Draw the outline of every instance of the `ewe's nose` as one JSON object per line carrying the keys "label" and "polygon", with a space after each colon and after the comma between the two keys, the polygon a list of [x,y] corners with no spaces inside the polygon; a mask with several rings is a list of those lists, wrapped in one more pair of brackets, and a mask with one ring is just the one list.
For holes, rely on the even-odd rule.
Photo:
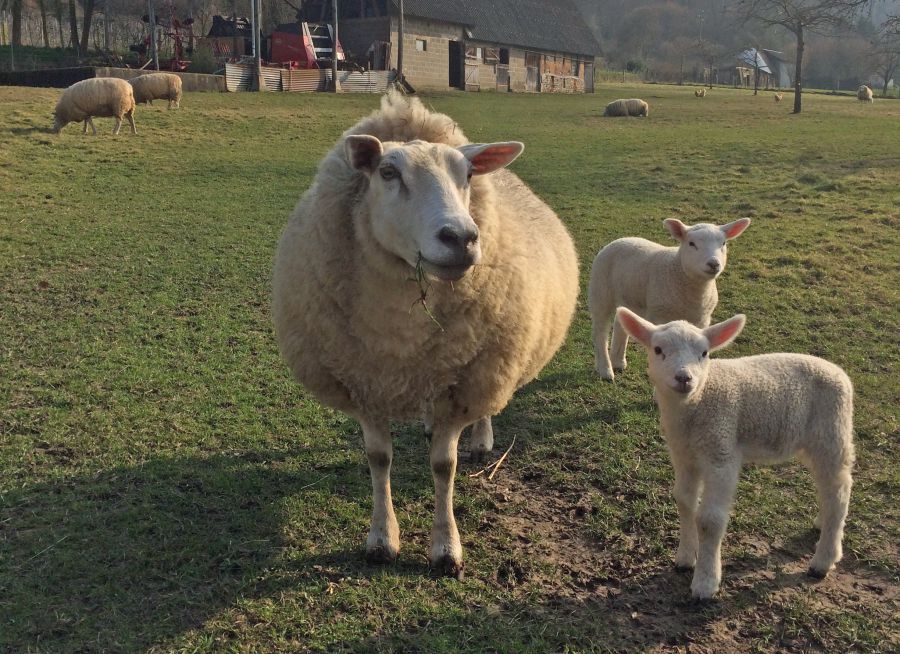
{"label": "ewe's nose", "polygon": [[479,235],[477,228],[468,229],[447,225],[440,229],[437,236],[438,240],[445,246],[454,251],[454,254],[460,255],[464,254],[473,246],[477,243]]}

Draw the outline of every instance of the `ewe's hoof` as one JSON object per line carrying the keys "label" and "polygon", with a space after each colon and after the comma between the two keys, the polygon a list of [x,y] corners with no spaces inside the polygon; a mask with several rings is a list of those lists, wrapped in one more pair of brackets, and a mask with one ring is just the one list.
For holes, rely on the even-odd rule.
{"label": "ewe's hoof", "polygon": [[825,578],[830,570],[821,570],[817,568],[813,567],[809,567],[807,571],[807,575],[812,578],[820,580]]}
{"label": "ewe's hoof", "polygon": [[438,575],[454,578],[459,581],[464,580],[464,570],[465,566],[462,561],[457,561],[448,555],[430,563],[432,568]]}
{"label": "ewe's hoof", "polygon": [[493,454],[493,450],[472,450],[470,453],[470,462],[474,464],[482,464],[486,462],[489,456]]}
{"label": "ewe's hoof", "polygon": [[700,595],[692,593],[692,601],[695,605],[700,606],[707,606],[713,604],[716,600],[715,596],[709,595]]}
{"label": "ewe's hoof", "polygon": [[390,564],[396,561],[398,553],[388,548],[381,546],[376,546],[366,551],[365,556],[368,563],[373,564]]}

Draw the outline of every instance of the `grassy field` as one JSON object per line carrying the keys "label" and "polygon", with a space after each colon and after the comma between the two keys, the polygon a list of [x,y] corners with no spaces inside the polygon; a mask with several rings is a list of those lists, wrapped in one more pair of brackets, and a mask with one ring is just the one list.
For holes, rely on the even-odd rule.
{"label": "grassy field", "polygon": [[[896,651],[900,644],[898,617],[900,321],[900,102],[859,103],[847,98],[807,95],[799,117],[769,96],[721,89],[698,101],[690,88],[603,86],[596,95],[569,97],[483,94],[426,94],[424,102],[455,117],[472,141],[520,139],[527,149],[512,169],[558,212],[578,242],[584,289],[591,260],[601,245],[626,234],[667,242],[661,219],[724,222],[751,215],[753,225],[732,247],[720,288],[719,319],[745,311],[749,324],[728,355],[794,350],[824,356],[845,367],[855,383],[858,462],[842,564],[821,583],[803,575],[816,540],[812,482],[800,465],[745,470],[723,552],[725,567],[721,600],[702,606],[689,602],[690,576],[672,569],[678,531],[671,476],[641,352],[632,348],[629,369],[608,385],[593,374],[589,319],[583,300],[565,346],[537,381],[521,390],[495,422],[497,453],[516,445],[495,479],[470,478],[465,458],[457,479],[457,516],[468,562],[464,582],[433,577],[425,565],[433,494],[424,437],[419,426],[396,426],[393,486],[404,549],[393,567],[368,566],[361,555],[371,508],[368,470],[357,423],[318,404],[290,379],[275,346],[268,310],[270,268],[279,232],[322,156],[342,131],[378,104],[377,96],[187,94],[179,111],[156,106],[137,110],[138,135],[111,136],[111,119],[97,119],[98,137],[82,137],[78,125],[50,135],[55,89],[0,88],[0,652],[550,651],[846,651]],[[637,95],[651,102],[650,119],[602,119],[602,106],[612,98]]]}

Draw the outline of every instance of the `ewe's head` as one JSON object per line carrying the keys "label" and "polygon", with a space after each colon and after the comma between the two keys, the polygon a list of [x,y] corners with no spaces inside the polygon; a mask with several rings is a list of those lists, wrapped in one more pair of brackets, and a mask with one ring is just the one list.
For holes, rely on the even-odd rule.
{"label": "ewe's head", "polygon": [[522,152],[524,145],[518,142],[467,145],[456,148],[443,144],[415,141],[406,143],[384,142],[370,135],[355,135],[346,137],[345,150],[349,164],[367,176],[368,182],[363,202],[367,203],[373,234],[381,246],[415,268],[420,263],[427,273],[444,280],[459,280],[481,257],[478,227],[469,212],[470,177],[492,172],[509,164]]}
{"label": "ewe's head", "polygon": [[742,218],[736,221],[720,226],[704,223],[688,226],[676,219],[667,219],[662,222],[670,233],[679,243],[679,255],[684,272],[689,276],[699,279],[713,280],[724,270],[727,259],[727,241],[740,235],[751,222],[749,218]]}
{"label": "ewe's head", "polygon": [[658,392],[688,397],[704,386],[708,374],[710,353],[731,343],[743,329],[746,316],[739,314],[726,321],[701,329],[685,321],[674,321],[660,326],[654,325],[624,307],[618,307],[617,319],[628,334],[647,349],[649,375]]}

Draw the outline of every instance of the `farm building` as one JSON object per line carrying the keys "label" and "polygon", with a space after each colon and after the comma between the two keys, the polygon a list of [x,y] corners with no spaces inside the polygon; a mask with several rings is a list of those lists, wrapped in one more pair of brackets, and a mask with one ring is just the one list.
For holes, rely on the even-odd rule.
{"label": "farm building", "polygon": [[788,88],[792,86],[792,78],[791,71],[781,52],[765,49],[750,48],[740,53],[737,57],[737,61],[734,69],[733,86],[753,88],[757,67],[759,71],[759,88]]}
{"label": "farm building", "polygon": [[[600,47],[576,6],[569,0],[492,0],[404,0],[403,74],[414,88],[554,92],[593,92],[594,57],[600,53]],[[355,0],[341,3],[339,22],[340,40],[349,59],[371,69],[393,69],[398,65],[400,15],[397,0]],[[331,1],[304,3],[305,20],[328,20]]]}

